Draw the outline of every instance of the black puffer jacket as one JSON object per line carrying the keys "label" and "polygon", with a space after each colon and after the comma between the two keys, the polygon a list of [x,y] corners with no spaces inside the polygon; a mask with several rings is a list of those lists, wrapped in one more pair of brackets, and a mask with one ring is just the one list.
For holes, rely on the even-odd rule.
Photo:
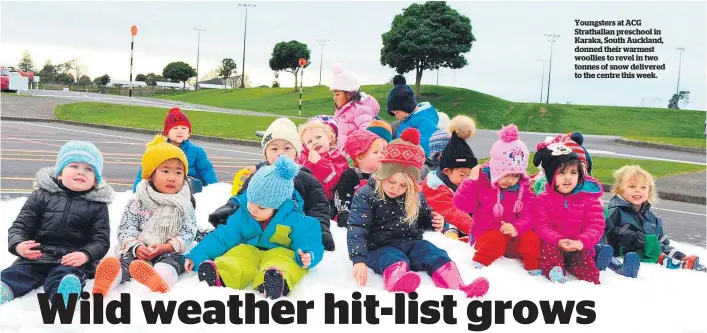
{"label": "black puffer jacket", "polygon": [[[324,190],[320,182],[314,177],[309,169],[301,167],[299,173],[294,179],[294,188],[304,200],[304,213],[308,216],[313,217],[319,220],[322,231],[322,241],[326,251],[335,251],[335,246],[330,229],[331,214],[329,204],[324,193]],[[225,224],[229,216],[233,214],[237,208],[235,202],[229,198],[227,203],[209,215],[209,222],[215,227],[221,224]],[[245,182],[237,195],[242,194],[248,186],[252,175]],[[261,163],[256,166],[258,170],[268,163]]]}
{"label": "black puffer jacket", "polygon": [[368,252],[384,246],[397,245],[416,240],[421,240],[425,231],[432,230],[432,211],[422,193],[418,193],[420,207],[417,221],[410,223],[404,220],[406,215],[403,209],[405,205],[405,195],[392,199],[388,198],[381,200],[375,190],[375,180],[371,178],[368,184],[357,191],[352,202],[348,219],[348,231],[347,236],[349,256],[353,263],[365,262]]}
{"label": "black puffer jacket", "polygon": [[29,197],[17,217],[8,231],[8,247],[10,252],[20,258],[15,263],[30,261],[18,255],[16,251],[16,246],[23,241],[33,240],[40,244],[39,249],[43,255],[36,262],[60,264],[63,256],[72,252],[80,251],[88,254],[89,260],[82,268],[94,271],[96,264],[109,252],[110,240],[110,229],[108,204],[112,201],[113,189],[104,181],[89,191],[83,192],[74,192],[62,186],[54,176],[54,167],[46,167],[37,172],[35,183],[35,190]]}

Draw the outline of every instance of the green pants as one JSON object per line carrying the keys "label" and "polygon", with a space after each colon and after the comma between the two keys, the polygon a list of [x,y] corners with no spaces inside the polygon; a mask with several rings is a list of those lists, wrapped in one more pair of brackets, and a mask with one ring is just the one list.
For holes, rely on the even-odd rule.
{"label": "green pants", "polygon": [[214,260],[220,276],[226,286],[235,289],[244,289],[253,283],[253,289],[262,284],[264,280],[264,275],[265,271],[272,267],[279,269],[283,275],[289,289],[293,290],[294,286],[309,272],[296,263],[294,259],[294,251],[286,248],[276,248],[268,250],[261,250],[254,246],[246,244],[241,244],[230,250],[222,256]]}

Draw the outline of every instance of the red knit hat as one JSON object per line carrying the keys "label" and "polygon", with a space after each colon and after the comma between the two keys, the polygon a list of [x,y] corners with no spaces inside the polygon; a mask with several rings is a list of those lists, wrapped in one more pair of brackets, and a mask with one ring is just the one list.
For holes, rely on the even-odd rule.
{"label": "red knit hat", "polygon": [[190,122],[188,118],[184,112],[182,112],[180,108],[175,107],[169,110],[167,115],[165,119],[164,128],[164,135],[166,136],[171,129],[176,126],[186,126],[191,134],[191,126]]}
{"label": "red knit hat", "polygon": [[380,139],[376,134],[370,131],[364,129],[360,129],[354,131],[347,136],[345,144],[345,150],[349,157],[353,160],[357,157],[367,152],[375,140]]}
{"label": "red knit hat", "polygon": [[409,173],[417,183],[420,179],[420,171],[425,162],[425,155],[424,151],[420,145],[420,132],[414,128],[408,128],[403,131],[399,139],[391,141],[384,151],[381,168],[376,173],[376,178],[382,180],[386,179],[396,172],[401,171]]}

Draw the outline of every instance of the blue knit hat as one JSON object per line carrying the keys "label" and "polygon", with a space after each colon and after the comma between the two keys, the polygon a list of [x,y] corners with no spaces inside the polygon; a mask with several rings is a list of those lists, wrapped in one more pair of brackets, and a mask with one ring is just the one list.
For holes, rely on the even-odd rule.
{"label": "blue knit hat", "polygon": [[75,162],[81,162],[90,165],[94,170],[97,184],[102,182],[102,172],[104,160],[101,153],[95,145],[89,142],[83,141],[69,141],[61,147],[58,153],[55,168],[55,176],[59,176],[64,168],[69,164]]}
{"label": "blue knit hat", "polygon": [[292,197],[294,189],[294,179],[299,171],[299,166],[289,158],[284,155],[280,155],[277,159],[274,164],[263,167],[254,174],[247,189],[247,200],[264,208],[270,208],[277,209],[287,200]]}
{"label": "blue knit hat", "polygon": [[451,134],[447,130],[443,129],[439,129],[433,133],[430,138],[429,143],[430,156],[434,156],[437,153],[441,153],[445,148],[449,142],[451,138]]}

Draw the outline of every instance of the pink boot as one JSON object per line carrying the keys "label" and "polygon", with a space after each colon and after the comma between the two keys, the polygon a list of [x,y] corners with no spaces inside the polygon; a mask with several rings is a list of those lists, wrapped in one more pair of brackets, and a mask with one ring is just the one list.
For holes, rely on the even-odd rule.
{"label": "pink boot", "polygon": [[420,278],[416,273],[409,271],[408,263],[401,261],[388,266],[383,272],[384,284],[385,289],[390,292],[401,292],[410,293],[416,290],[420,283]]}
{"label": "pink boot", "polygon": [[489,284],[488,280],[482,277],[478,278],[469,285],[464,285],[459,272],[454,262],[450,261],[436,270],[433,275],[432,279],[436,286],[440,288],[459,290],[463,291],[468,297],[480,297],[485,295],[489,288]]}

